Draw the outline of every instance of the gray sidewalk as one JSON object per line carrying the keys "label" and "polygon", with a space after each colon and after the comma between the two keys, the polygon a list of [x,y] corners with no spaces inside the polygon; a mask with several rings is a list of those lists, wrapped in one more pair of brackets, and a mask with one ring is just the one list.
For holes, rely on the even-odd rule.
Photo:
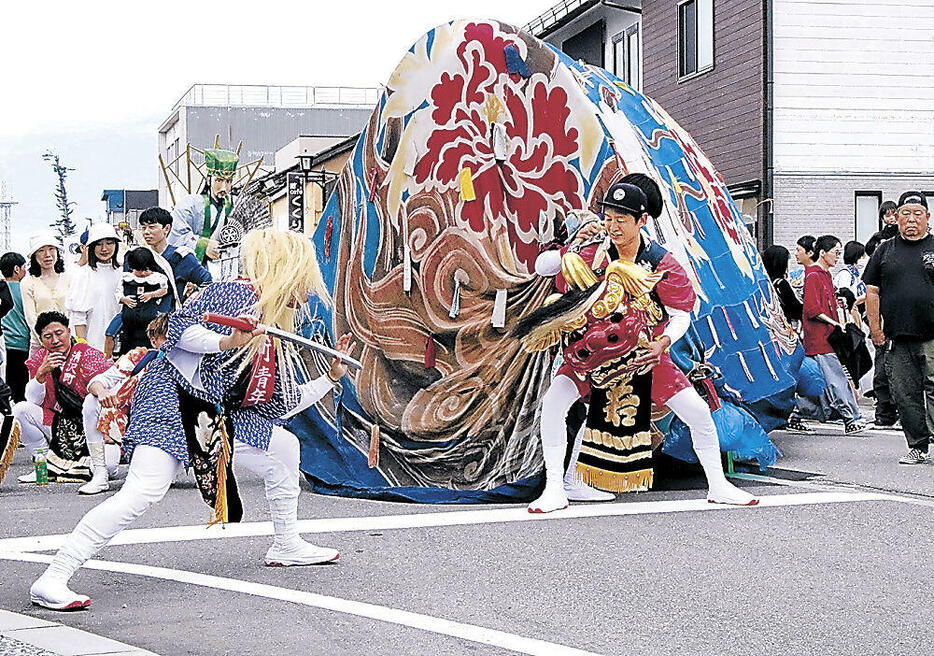
{"label": "gray sidewalk", "polygon": [[136,648],[129,645],[84,631],[41,619],[0,609],[0,655],[7,656],[158,656],[152,652]]}

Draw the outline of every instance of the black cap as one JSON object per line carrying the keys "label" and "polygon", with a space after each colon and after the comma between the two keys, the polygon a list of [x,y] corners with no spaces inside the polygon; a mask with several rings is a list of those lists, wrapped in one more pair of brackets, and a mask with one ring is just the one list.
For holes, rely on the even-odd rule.
{"label": "black cap", "polygon": [[636,185],[624,183],[616,183],[611,185],[600,204],[605,207],[612,207],[637,217],[641,217],[647,210],[647,201],[645,193]]}
{"label": "black cap", "polygon": [[646,210],[650,216],[657,218],[661,215],[664,203],[658,184],[649,176],[641,173],[630,173],[622,178],[620,182],[634,185],[640,188],[646,196]]}
{"label": "black cap", "polygon": [[915,191],[908,191],[901,195],[897,204],[899,208],[908,204],[919,204],[928,209],[927,199],[923,193]]}

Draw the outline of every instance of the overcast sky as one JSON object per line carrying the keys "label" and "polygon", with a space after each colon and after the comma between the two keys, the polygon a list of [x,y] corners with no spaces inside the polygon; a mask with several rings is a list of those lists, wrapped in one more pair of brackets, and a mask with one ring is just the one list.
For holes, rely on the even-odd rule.
{"label": "overcast sky", "polygon": [[103,188],[151,189],[157,187],[157,128],[179,97],[194,83],[373,86],[384,83],[405,52],[421,35],[436,25],[458,18],[494,18],[520,27],[555,4],[556,0],[500,0],[383,2],[374,0],[226,2],[103,2],[4,2],[0,46],[0,176],[15,200],[12,246],[24,250],[29,234],[48,225],[56,216],[53,194],[56,179],[41,153],[53,148],[65,164],[75,169],[68,177],[68,195],[77,202],[74,218],[104,218],[104,206],[100,199]]}

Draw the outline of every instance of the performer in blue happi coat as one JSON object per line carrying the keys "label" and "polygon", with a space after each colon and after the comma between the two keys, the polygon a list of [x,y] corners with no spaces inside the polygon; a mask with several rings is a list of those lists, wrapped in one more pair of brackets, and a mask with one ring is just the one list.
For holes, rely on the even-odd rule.
{"label": "performer in blue happi coat", "polygon": [[[295,233],[273,230],[250,232],[241,246],[245,279],[211,284],[170,318],[168,339],[136,387],[124,445],[131,462],[126,482],[119,492],[88,513],[70,534],[44,574],[31,587],[32,602],[57,611],[90,606],[90,598],[74,593],[66,586],[72,574],[125,527],[163,497],[181,465],[192,467],[204,500],[215,509],[215,521],[238,521],[242,513],[228,456],[233,436],[233,457],[263,477],[276,537],[264,560],[268,566],[308,565],[334,561],[340,556],[337,550],[313,546],[299,538],[296,522],[299,487],[299,445],[296,437],[281,426],[287,419],[321,399],[348,370],[339,358],[333,361],[328,373],[302,385],[298,380],[301,368],[296,354],[264,334],[261,326],[248,333],[204,322],[207,311],[292,330],[297,309],[305,305],[309,292],[328,302],[310,241]],[[348,334],[337,340],[337,350],[349,354],[355,346]]]}

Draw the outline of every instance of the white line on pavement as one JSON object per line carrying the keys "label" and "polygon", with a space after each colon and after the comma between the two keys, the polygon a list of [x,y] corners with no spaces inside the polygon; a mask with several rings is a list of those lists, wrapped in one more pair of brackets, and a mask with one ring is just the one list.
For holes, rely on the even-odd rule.
{"label": "white line on pavement", "polygon": [[[298,521],[300,533],[329,533],[419,528],[512,522],[535,521],[701,511],[756,510],[749,508],[706,503],[705,499],[662,501],[577,505],[545,515],[530,514],[525,507],[472,510],[465,510],[306,520]],[[110,542],[111,546],[228,538],[267,536],[274,534],[271,522],[251,522],[210,527],[202,525],[124,530]],[[876,493],[831,491],[767,495],[761,496],[758,508],[882,500],[902,500],[896,496]],[[0,539],[0,549],[12,551],[45,551],[59,548],[66,535],[61,534]]]}
{"label": "white line on pavement", "polygon": [[[745,473],[735,473],[727,476],[733,478],[782,486],[808,489],[813,491],[834,492],[861,491],[866,490],[868,486],[864,486],[854,483],[849,483],[830,481],[823,482],[815,481],[791,481],[759,474]],[[902,503],[934,508],[934,499],[926,498],[920,498],[916,496],[907,496],[903,493],[879,491],[874,493],[885,496],[886,500],[896,501]]]}
{"label": "white line on pavement", "polygon": [[[525,637],[496,630],[388,607],[270,585],[202,574],[195,572],[122,562],[91,560],[84,564],[83,568],[142,576],[274,599],[381,621],[462,639],[534,656],[601,656],[595,653],[537,639]],[[0,559],[47,564],[53,558],[47,555],[28,553],[0,552]]]}

